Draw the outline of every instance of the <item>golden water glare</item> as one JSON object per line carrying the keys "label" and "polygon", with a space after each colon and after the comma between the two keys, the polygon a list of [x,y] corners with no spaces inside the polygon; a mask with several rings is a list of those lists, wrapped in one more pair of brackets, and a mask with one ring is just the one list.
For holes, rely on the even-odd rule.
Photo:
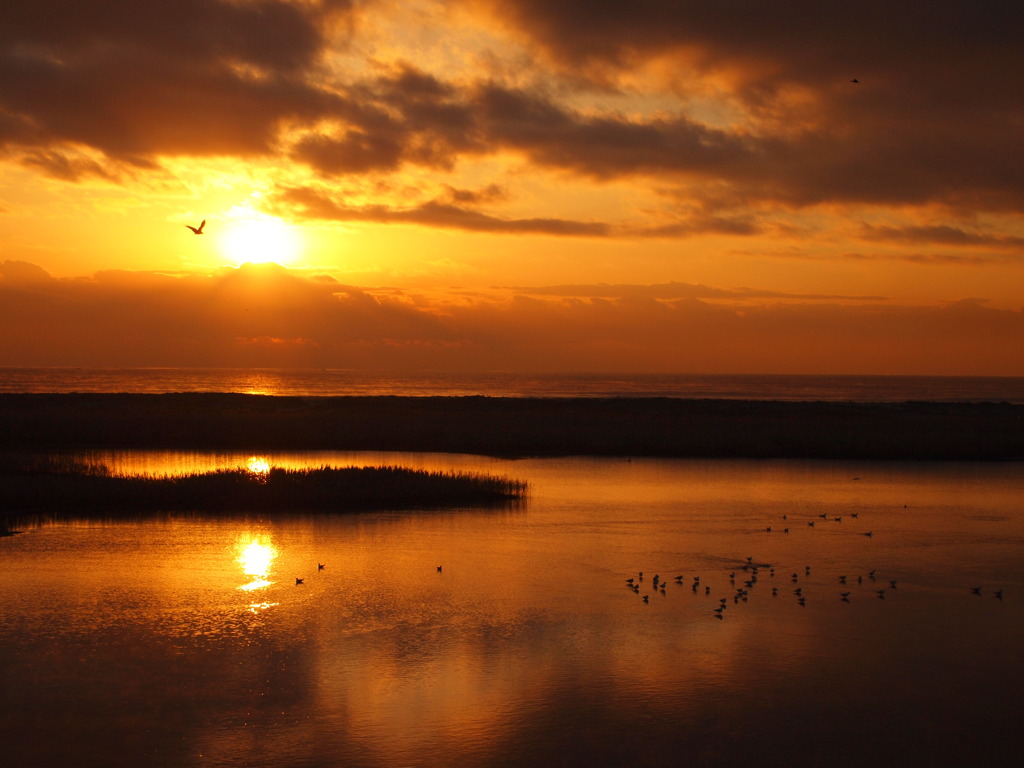
{"label": "golden water glare", "polygon": [[259,456],[253,456],[248,459],[246,468],[249,473],[255,476],[261,476],[264,480],[269,473],[271,468],[269,461],[265,457]]}
{"label": "golden water glare", "polygon": [[[272,571],[272,565],[278,554],[277,550],[268,536],[254,534],[238,542],[235,547],[238,552],[236,560],[241,566],[244,574],[252,579],[249,582],[240,586],[240,590],[250,592],[266,588],[274,583],[270,578]],[[256,612],[273,606],[277,603],[263,601],[252,603],[249,607],[249,611]]]}

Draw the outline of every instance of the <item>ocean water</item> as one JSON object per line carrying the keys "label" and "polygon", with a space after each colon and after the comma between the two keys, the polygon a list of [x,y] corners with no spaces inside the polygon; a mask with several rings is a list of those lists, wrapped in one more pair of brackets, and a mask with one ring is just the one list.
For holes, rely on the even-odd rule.
{"label": "ocean water", "polygon": [[503,397],[653,397],[814,401],[897,402],[907,401],[1024,403],[1024,377],[852,376],[848,375],[602,374],[449,373],[402,374],[338,370],[146,368],[114,369],[0,368],[0,392],[105,392],[110,393],[225,392],[270,395],[327,396],[480,396]]}
{"label": "ocean water", "polygon": [[[446,454],[295,452],[268,454],[107,450],[83,452],[76,457],[127,474],[191,473],[263,462],[286,467],[393,464],[429,470],[496,473],[529,482],[529,498],[510,508],[363,514],[236,515],[160,514],[128,519],[76,516],[74,508],[9,526],[22,532],[0,538],[0,765],[187,768],[618,767],[773,765],[889,768],[1016,764],[1024,745],[1018,717],[1024,705],[1024,463],[753,461],[600,458],[514,459]],[[742,398],[795,400],[1024,402],[1024,380],[931,377],[391,375],[337,371],[0,369],[0,392],[248,392],[272,395],[435,395]]]}
{"label": "ocean water", "polygon": [[[1019,463],[973,464],[498,458],[459,455],[351,453],[267,456],[272,463],[357,465],[382,463],[508,475],[530,483],[528,502],[511,508],[348,515],[157,515],[125,520],[95,518],[27,521],[18,535],[0,538],[0,765],[39,767],[82,765],[110,768],[455,768],[741,766],[946,767],[1015,765],[1024,744],[1019,718],[1024,698],[1024,473]],[[191,471],[245,460],[245,456],[129,452],[95,457],[123,471]]]}

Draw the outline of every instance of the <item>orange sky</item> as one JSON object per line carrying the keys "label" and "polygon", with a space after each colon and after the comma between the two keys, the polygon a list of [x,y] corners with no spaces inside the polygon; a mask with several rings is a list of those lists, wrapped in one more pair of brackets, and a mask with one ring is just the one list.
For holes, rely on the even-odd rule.
{"label": "orange sky", "polygon": [[[1024,108],[1023,9],[1012,3],[939,2],[921,6],[863,1],[847,14],[823,3],[529,0],[37,0],[5,13],[0,51],[0,366],[242,365],[431,370],[1024,374]],[[206,218],[205,235],[184,228]]]}

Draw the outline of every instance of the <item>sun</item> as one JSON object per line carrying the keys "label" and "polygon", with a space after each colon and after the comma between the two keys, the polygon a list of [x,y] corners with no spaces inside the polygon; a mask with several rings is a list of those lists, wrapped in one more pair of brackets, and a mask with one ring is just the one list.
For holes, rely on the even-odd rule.
{"label": "sun", "polygon": [[298,258],[302,245],[300,235],[296,229],[280,219],[270,216],[249,216],[228,221],[223,227],[218,239],[218,248],[225,258],[237,266],[246,263],[267,263],[272,262],[285,266],[292,264]]}

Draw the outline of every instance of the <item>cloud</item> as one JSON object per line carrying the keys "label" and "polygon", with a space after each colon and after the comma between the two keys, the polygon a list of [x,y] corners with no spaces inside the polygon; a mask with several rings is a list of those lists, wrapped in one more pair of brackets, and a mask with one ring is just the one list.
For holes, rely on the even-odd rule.
{"label": "cloud", "polygon": [[631,73],[660,60],[665,64],[649,71],[689,98],[719,94],[746,114],[746,130],[755,138],[749,175],[716,162],[715,173],[749,186],[761,197],[773,194],[790,203],[805,204],[826,200],[905,202],[969,200],[973,203],[1010,210],[1021,191],[1024,161],[1016,136],[1024,111],[1019,98],[1019,42],[1016,30],[1024,26],[1024,8],[1011,3],[975,4],[965,0],[945,0],[925,6],[868,0],[844,11],[808,0],[771,5],[751,0],[712,4],[683,0],[652,0],[629,4],[527,0],[481,0],[480,5],[578,78],[590,72],[603,83],[613,76],[627,83]]}
{"label": "cloud", "polygon": [[[62,53],[80,53],[90,58],[119,55],[118,47],[163,53],[164,57],[207,64],[212,61],[235,60],[276,69],[294,70],[307,65],[319,50],[323,40],[318,24],[325,10],[323,2],[295,3],[282,0],[257,0],[241,3],[218,0],[151,0],[144,4],[113,0],[94,0],[86,4],[69,0],[38,0],[7,17],[0,40],[17,43],[21,50],[44,52],[59,62]],[[350,4],[337,2],[330,5],[335,9]]]}
{"label": "cloud", "polygon": [[[294,215],[325,220],[417,224],[467,231],[514,234],[538,234],[601,237],[610,234],[610,226],[597,222],[584,222],[550,218],[506,219],[493,216],[465,207],[437,200],[425,202],[410,208],[394,208],[382,205],[350,206],[334,198],[324,191],[307,188],[282,189],[271,205],[287,207]],[[480,195],[467,195],[464,191],[461,196],[465,202],[475,202],[480,199]]]}
{"label": "cloud", "polygon": [[22,161],[25,165],[37,168],[49,176],[67,181],[78,181],[87,176],[92,176],[114,181],[120,180],[121,175],[94,159],[79,152],[70,151],[40,149],[26,152],[22,157]]}
{"label": "cloud", "polygon": [[945,225],[895,227],[891,226],[864,225],[862,237],[871,240],[891,242],[932,243],[959,246],[984,246],[992,248],[1018,251],[1024,244],[1024,237],[969,231],[962,228]]}
{"label": "cloud", "polygon": [[461,371],[490,370],[700,372],[824,372],[1024,375],[1019,349],[1024,342],[1024,312],[992,309],[975,299],[928,307],[904,307],[875,302],[828,301],[821,297],[759,297],[759,291],[684,285],[544,288],[474,296],[429,297],[341,284],[273,265],[247,265],[208,276],[171,276],[149,273],[105,272],[81,279],[53,279],[32,266],[5,261],[0,282],[0,366],[202,366],[345,367],[369,369]]}
{"label": "cloud", "polygon": [[273,0],[240,3],[217,0],[157,0],[141,3],[101,0],[84,4],[62,0],[39,0],[8,15],[0,35],[0,127],[0,143],[42,148],[61,143],[91,147],[119,159],[151,158],[160,154],[204,155],[213,154],[244,155],[271,151],[282,120],[299,117],[311,118],[323,112],[328,95],[308,85],[302,77],[323,52],[325,19],[343,4],[297,3]]}
{"label": "cloud", "polygon": [[[1024,28],[1024,5],[943,0],[926,6],[868,0],[842,12],[808,0],[779,4],[742,0],[712,4],[675,0],[620,3],[465,0],[417,17],[444,56],[426,55],[392,35],[403,1],[157,0],[153,2],[38,0],[11,14],[0,31],[0,149],[40,172],[72,183],[93,175],[124,184],[169,158],[260,158],[303,179],[290,183],[320,190],[325,218],[439,226],[475,232],[530,232],[591,237],[683,237],[704,233],[754,237],[771,233],[770,215],[824,207],[940,205],[965,222],[979,211],[994,211],[1017,222],[1024,185],[1018,29]],[[490,196],[486,213],[454,193],[405,209],[391,199],[359,208],[340,204],[339,188],[353,176],[373,183],[396,180],[412,168],[428,171],[436,189],[464,190],[467,165],[499,162],[511,171],[472,182],[480,189],[501,188],[509,202],[523,179],[555,188],[566,179],[595,191],[617,182],[670,189],[659,212],[638,212],[619,224],[552,216],[546,201],[536,202],[536,214],[501,215],[502,198]],[[976,235],[1007,247],[1019,245],[1002,222]],[[457,10],[464,26],[449,27],[445,9]],[[490,65],[505,52],[516,65]],[[708,203],[698,215],[683,200]],[[447,66],[460,53],[461,67]]]}
{"label": "cloud", "polygon": [[[656,56],[675,56],[689,65],[685,74],[690,77],[720,71],[745,84],[748,90],[777,90],[794,82],[819,85],[856,77],[863,82],[898,78],[909,72],[929,72],[929,82],[966,82],[974,72],[991,69],[994,63],[1013,64],[1018,46],[1017,34],[1024,12],[1013,3],[993,3],[980,7],[969,0],[941,0],[922,7],[913,4],[896,7],[881,0],[868,0],[844,11],[810,0],[765,5],[755,0],[739,0],[711,5],[694,0],[645,0],[629,5],[569,0],[555,4],[537,0],[478,0],[477,4],[505,23],[511,23],[555,60],[576,68],[601,63],[627,69]],[[979,83],[975,93],[997,91],[992,83]],[[935,53],[944,52],[946,66],[937,72]],[[1012,95],[1003,93],[1000,98],[1010,102]]]}
{"label": "cloud", "polygon": [[661,300],[693,299],[737,301],[755,299],[768,299],[810,301],[884,301],[884,296],[850,296],[826,294],[805,294],[749,289],[722,289],[699,284],[669,282],[669,283],[646,285],[623,284],[565,285],[529,287],[520,286],[507,289],[526,295],[592,298],[641,298]]}
{"label": "cloud", "polygon": [[14,260],[6,260],[0,263],[0,285],[15,286],[33,286],[52,281],[51,276],[42,268],[29,262]]}

